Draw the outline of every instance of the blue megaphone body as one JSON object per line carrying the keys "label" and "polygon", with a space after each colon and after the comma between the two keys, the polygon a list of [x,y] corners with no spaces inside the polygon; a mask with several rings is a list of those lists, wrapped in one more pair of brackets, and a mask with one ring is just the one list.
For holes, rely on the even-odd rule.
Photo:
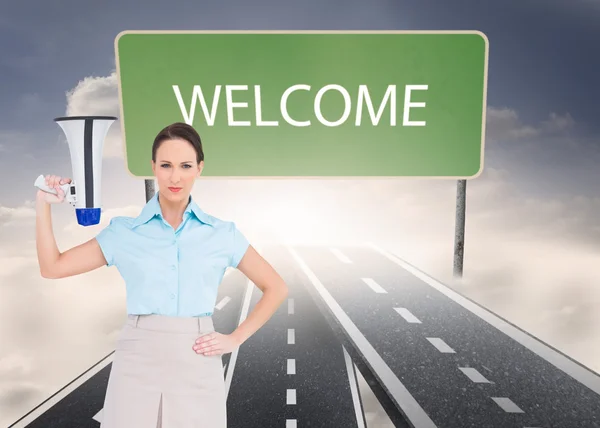
{"label": "blue megaphone body", "polygon": [[[111,116],[72,116],[70,117],[59,117],[54,119],[62,129],[66,136],[70,152],[72,171],[72,182],[60,186],[64,192],[66,200],[74,206],[78,223],[83,226],[95,225],[100,223],[101,213],[101,194],[102,156],[105,137],[111,125],[118,118]],[[44,175],[40,175],[35,181],[34,186],[49,193],[56,194],[55,190],[46,186]]]}

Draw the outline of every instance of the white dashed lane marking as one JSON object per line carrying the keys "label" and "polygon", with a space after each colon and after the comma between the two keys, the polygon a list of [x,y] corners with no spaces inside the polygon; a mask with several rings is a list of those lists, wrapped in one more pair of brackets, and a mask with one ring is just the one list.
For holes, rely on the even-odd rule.
{"label": "white dashed lane marking", "polygon": [[361,278],[365,283],[377,293],[387,293],[380,285],[371,278]]}
{"label": "white dashed lane marking", "polygon": [[295,405],[297,404],[296,399],[296,389],[287,389],[286,404],[289,405]]}
{"label": "white dashed lane marking", "polygon": [[512,413],[524,413],[524,411],[519,408],[513,401],[506,397],[491,397],[505,412]]}
{"label": "white dashed lane marking", "polygon": [[338,249],[334,248],[330,248],[331,252],[343,263],[350,264],[352,263],[352,261]]}
{"label": "white dashed lane marking", "polygon": [[440,338],[427,338],[427,340],[441,352],[444,353],[455,353],[455,351],[449,346]]}
{"label": "white dashed lane marking", "polygon": [[295,375],[296,373],[296,368],[295,359],[288,359],[287,362],[287,374],[290,375]]}
{"label": "white dashed lane marking", "polygon": [[490,381],[485,378],[479,371],[474,368],[464,367],[459,367],[460,370],[472,381],[476,383],[490,383]]}
{"label": "white dashed lane marking", "polygon": [[404,308],[394,308],[407,322],[412,323],[421,323],[421,321],[414,316],[408,309]]}
{"label": "white dashed lane marking", "polygon": [[218,310],[222,310],[223,308],[231,299],[229,296],[226,296],[214,307]]}
{"label": "white dashed lane marking", "polygon": [[[286,405],[297,405],[296,396],[296,389],[286,389]],[[296,359],[287,359],[287,369],[286,371],[288,375],[296,375]],[[288,329],[288,336],[287,340],[288,344],[295,344],[295,329]],[[297,428],[297,419],[286,419],[286,428]],[[288,302],[288,314],[294,314],[294,299],[289,297]]]}

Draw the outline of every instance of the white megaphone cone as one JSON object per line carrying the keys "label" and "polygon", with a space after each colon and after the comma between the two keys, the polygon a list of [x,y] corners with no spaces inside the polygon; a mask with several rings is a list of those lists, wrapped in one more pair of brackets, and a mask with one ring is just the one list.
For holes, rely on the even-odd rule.
{"label": "white megaphone cone", "polygon": [[[61,117],[54,119],[65,133],[70,151],[72,171],[72,183],[60,186],[65,194],[66,200],[75,206],[78,223],[83,226],[87,226],[99,224],[101,215],[101,194],[102,156],[105,137],[111,125],[118,118],[110,116],[74,116],[70,117]],[[44,175],[39,175],[34,185],[44,191],[55,194],[55,190],[46,186]]]}

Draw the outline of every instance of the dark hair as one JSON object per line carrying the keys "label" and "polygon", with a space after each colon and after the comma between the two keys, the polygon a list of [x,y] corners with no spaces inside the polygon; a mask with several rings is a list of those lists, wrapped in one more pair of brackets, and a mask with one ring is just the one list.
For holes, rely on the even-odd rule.
{"label": "dark hair", "polygon": [[201,139],[197,131],[191,126],[182,122],[176,122],[166,127],[159,132],[154,141],[152,148],[152,160],[156,163],[156,153],[163,141],[171,139],[182,139],[187,141],[192,145],[196,152],[198,164],[204,160],[204,156]]}

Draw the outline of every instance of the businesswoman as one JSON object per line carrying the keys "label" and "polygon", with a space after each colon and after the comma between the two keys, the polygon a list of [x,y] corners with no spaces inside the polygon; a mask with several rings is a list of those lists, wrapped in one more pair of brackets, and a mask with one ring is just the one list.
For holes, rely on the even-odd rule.
{"label": "businesswoman", "polygon": [[[226,393],[221,356],[236,349],[269,320],[288,295],[287,286],[275,270],[254,249],[233,222],[219,219],[203,211],[191,197],[191,191],[204,166],[204,157],[200,137],[193,127],[183,123],[174,123],[158,133],[152,147],[152,168],[158,184],[158,191],[137,217],[117,216],[91,240],[63,252],[59,252],[52,230],[50,205],[64,201],[65,195],[58,185],[71,182],[69,178],[46,176],[46,183],[57,190],[58,196],[39,190],[36,197],[36,227],[37,251],[41,275],[45,278],[63,278],[88,272],[103,266],[116,266],[126,285],[127,318],[118,337],[104,404],[101,428],[227,428]],[[227,267],[237,268],[262,290],[263,296],[249,316],[230,334],[215,332],[211,315],[216,302],[217,290]]]}

